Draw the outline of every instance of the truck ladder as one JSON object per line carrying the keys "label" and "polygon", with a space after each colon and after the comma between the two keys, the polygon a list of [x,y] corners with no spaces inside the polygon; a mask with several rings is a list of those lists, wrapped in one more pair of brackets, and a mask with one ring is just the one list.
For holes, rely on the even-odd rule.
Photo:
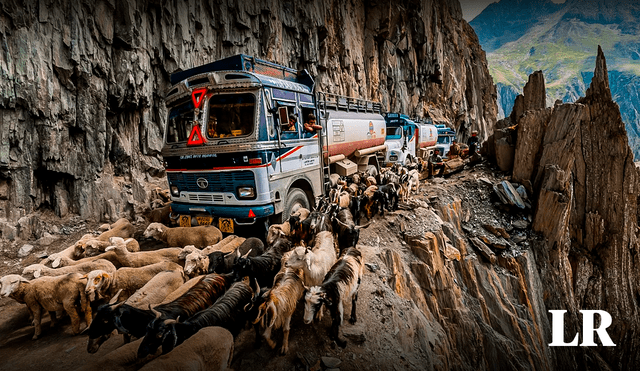
{"label": "truck ladder", "polygon": [[321,92],[317,93],[317,102],[320,113],[320,123],[323,128],[319,134],[319,143],[322,163],[321,166],[321,176],[323,187],[322,192],[326,197],[329,187],[330,189],[330,170],[328,144],[327,101],[326,94]]}

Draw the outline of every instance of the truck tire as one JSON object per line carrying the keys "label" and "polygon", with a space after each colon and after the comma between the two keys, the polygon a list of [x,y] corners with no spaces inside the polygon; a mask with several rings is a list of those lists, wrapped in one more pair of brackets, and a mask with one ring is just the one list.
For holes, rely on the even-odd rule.
{"label": "truck tire", "polygon": [[291,188],[287,196],[284,207],[283,211],[280,215],[279,214],[280,218],[274,218],[278,224],[288,220],[291,214],[301,207],[308,209],[310,209],[310,204],[304,191],[298,188]]}
{"label": "truck tire", "polygon": [[298,188],[293,188],[289,191],[283,212],[283,221],[288,220],[291,214],[301,207],[308,209],[310,209],[310,204],[304,191]]}

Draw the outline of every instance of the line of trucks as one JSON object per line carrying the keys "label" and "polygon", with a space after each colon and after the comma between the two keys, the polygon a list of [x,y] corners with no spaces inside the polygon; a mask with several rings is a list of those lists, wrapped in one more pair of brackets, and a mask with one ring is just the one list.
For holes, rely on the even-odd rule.
{"label": "line of trucks", "polygon": [[[418,157],[426,157],[437,147],[444,156],[455,136],[455,131],[443,126],[411,119],[404,114],[383,112],[379,103],[315,91],[314,79],[305,70],[299,71],[245,55],[236,55],[171,75],[171,85],[166,96],[167,118],[162,152],[172,201],[172,215],[183,226],[215,224],[225,233],[237,233],[239,229],[250,229],[287,220],[292,211],[300,207],[311,208],[316,198],[326,193],[330,173],[349,175],[372,166],[379,167],[394,163],[408,164]],[[305,125],[315,117],[321,129]]]}

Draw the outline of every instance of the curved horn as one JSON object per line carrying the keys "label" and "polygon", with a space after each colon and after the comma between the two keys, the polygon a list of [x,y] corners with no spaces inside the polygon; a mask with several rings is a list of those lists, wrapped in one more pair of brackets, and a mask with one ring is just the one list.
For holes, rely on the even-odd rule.
{"label": "curved horn", "polygon": [[258,298],[260,291],[260,287],[257,278],[254,278],[255,286],[255,291],[253,296],[253,300],[256,300]]}
{"label": "curved horn", "polygon": [[253,250],[251,249],[243,256],[241,257],[245,259],[246,259],[251,252]]}
{"label": "curved horn", "polygon": [[366,228],[373,222],[371,221],[370,220],[367,224],[360,226],[356,226],[355,229],[357,230],[361,229]]}
{"label": "curved horn", "polygon": [[159,319],[160,318],[162,314],[158,311],[152,308],[150,303],[149,306],[149,310],[156,316],[155,319]]}
{"label": "curved horn", "polygon": [[346,224],[339,219],[338,218],[334,218],[335,221],[342,226],[346,228],[350,228],[350,226]]}
{"label": "curved horn", "polygon": [[239,248],[236,248],[236,254],[239,259],[241,256],[241,254]]}
{"label": "curved horn", "polygon": [[116,294],[109,302],[108,304],[111,305],[115,304],[117,301],[118,297],[123,290],[124,289],[120,289]]}

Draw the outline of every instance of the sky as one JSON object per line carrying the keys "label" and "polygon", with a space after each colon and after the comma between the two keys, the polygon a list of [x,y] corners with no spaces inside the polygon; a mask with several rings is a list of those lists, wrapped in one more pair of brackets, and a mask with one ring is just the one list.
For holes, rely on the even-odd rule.
{"label": "sky", "polygon": [[[462,8],[463,15],[463,19],[469,22],[484,10],[489,4],[499,2],[498,0],[459,0]],[[561,3],[565,2],[565,0],[551,0],[556,3]]]}

